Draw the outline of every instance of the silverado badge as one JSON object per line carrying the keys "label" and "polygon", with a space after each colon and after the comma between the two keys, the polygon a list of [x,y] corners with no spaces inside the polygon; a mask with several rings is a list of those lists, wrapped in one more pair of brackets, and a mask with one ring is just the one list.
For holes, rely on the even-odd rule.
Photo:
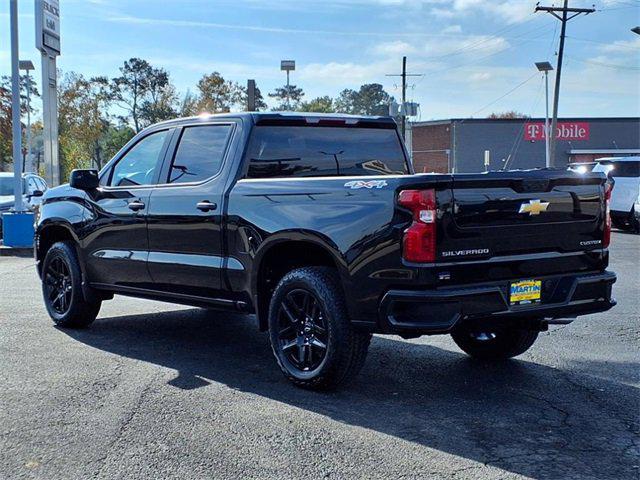
{"label": "silverado badge", "polygon": [[542,212],[546,211],[549,205],[549,202],[542,202],[538,199],[532,200],[526,203],[522,203],[518,213],[527,213],[531,216],[534,215],[538,215]]}

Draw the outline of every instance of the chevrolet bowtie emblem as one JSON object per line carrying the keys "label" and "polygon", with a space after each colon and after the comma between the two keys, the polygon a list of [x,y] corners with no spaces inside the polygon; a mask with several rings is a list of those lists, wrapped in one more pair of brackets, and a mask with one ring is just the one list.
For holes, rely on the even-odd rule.
{"label": "chevrolet bowtie emblem", "polygon": [[542,202],[538,199],[534,200],[530,200],[529,202],[521,204],[520,208],[518,213],[522,214],[523,213],[527,213],[531,216],[532,215],[538,215],[542,212],[546,211],[549,205],[549,202]]}

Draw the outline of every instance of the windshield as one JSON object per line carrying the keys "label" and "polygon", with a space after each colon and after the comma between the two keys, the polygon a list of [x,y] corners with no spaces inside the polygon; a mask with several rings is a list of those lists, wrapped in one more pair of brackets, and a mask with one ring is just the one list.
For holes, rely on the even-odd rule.
{"label": "windshield", "polygon": [[14,192],[14,188],[13,183],[14,180],[12,176],[0,176],[0,196],[13,196]]}
{"label": "windshield", "polygon": [[640,161],[601,161],[594,168],[594,172],[604,172],[615,178],[618,177],[636,177],[640,176]]}

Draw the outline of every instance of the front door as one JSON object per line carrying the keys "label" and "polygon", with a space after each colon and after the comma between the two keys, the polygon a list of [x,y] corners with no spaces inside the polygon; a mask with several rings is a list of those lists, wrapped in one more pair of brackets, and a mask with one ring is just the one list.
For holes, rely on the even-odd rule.
{"label": "front door", "polygon": [[86,220],[89,231],[85,233],[83,250],[86,254],[87,271],[89,280],[93,283],[143,288],[149,288],[151,281],[147,265],[148,251],[147,216],[151,192],[157,181],[162,160],[171,137],[172,129],[167,129],[153,132],[143,137],[129,148],[116,162],[104,178],[104,185],[87,195],[93,217]]}
{"label": "front door", "polygon": [[234,125],[230,123],[209,123],[182,127],[175,134],[179,139],[172,155],[167,157],[160,184],[151,194],[149,214],[149,270],[156,289],[177,294],[219,299],[224,297],[221,286],[224,261],[222,239],[222,218],[224,185],[227,177],[220,173]]}

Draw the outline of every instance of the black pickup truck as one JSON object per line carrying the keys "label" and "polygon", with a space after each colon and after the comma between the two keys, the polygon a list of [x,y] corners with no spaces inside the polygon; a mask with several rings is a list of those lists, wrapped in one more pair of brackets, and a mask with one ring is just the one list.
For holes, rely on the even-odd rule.
{"label": "black pickup truck", "polygon": [[428,334],[450,334],[463,351],[477,358],[509,358],[525,352],[549,324],[566,323],[580,315],[609,310],[615,303],[610,294],[617,276],[607,270],[610,226],[608,204],[611,189],[603,174],[580,174],[557,170],[506,171],[477,174],[414,174],[394,121],[390,118],[303,114],[243,113],[173,120],[140,131],[102,170],[74,170],[69,183],[46,192],[37,223],[35,254],[47,310],[58,326],[85,327],[96,318],[102,302],[119,294],[257,314],[259,329],[268,330],[275,358],[286,377],[300,387],[329,389],[354,376],[364,363],[372,333],[397,334],[405,338]]}

